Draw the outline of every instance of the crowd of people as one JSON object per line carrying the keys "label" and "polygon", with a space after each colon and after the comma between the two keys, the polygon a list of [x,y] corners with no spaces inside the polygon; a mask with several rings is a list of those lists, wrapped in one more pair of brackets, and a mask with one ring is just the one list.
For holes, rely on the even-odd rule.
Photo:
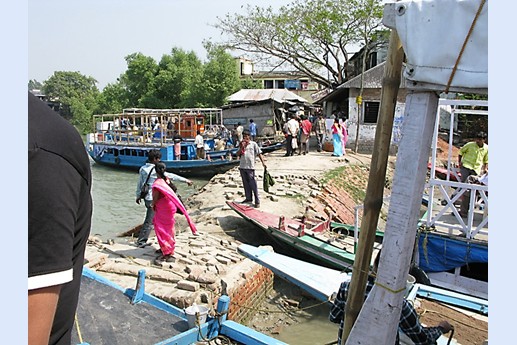
{"label": "crowd of people", "polygon": [[301,155],[305,155],[309,153],[310,145],[309,145],[311,136],[315,136],[317,143],[317,152],[322,152],[324,149],[325,138],[332,138],[333,149],[332,156],[340,157],[346,154],[346,146],[348,139],[348,125],[345,116],[339,117],[334,114],[331,120],[333,122],[331,126],[328,125],[326,120],[321,113],[309,117],[303,114],[299,115],[291,113],[288,121],[283,125],[283,130],[286,140],[286,152],[285,156]]}

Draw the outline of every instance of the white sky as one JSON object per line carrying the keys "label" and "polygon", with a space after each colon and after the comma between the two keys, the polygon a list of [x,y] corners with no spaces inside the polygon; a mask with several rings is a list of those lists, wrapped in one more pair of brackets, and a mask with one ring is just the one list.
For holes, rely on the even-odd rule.
{"label": "white sky", "polygon": [[208,25],[218,22],[216,17],[222,17],[226,14],[242,11],[241,6],[248,4],[276,8],[288,4],[291,0],[134,0],[84,0],[80,1],[62,0],[28,0],[28,78],[42,82],[47,79],[56,71],[77,71],[85,75],[95,78],[98,82],[97,86],[101,89],[109,83],[113,83],[127,68],[125,57],[132,53],[140,52],[159,61],[164,54],[170,54],[172,48],[177,47],[189,51],[194,50],[200,59],[205,60],[205,51],[202,45],[202,40],[212,38],[215,42],[219,41],[220,31]]}

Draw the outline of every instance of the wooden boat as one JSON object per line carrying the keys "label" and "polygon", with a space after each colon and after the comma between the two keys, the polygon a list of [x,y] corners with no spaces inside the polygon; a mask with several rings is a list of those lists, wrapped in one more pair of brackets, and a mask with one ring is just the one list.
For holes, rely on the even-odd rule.
{"label": "wooden boat", "polygon": [[[307,219],[299,220],[265,212],[248,205],[227,201],[228,206],[245,219],[259,227],[278,247],[288,251],[294,251],[296,255],[330,268],[351,271],[355,258],[355,250],[358,234],[358,229],[352,225],[332,222],[328,220],[324,221]],[[376,247],[374,254],[379,250],[383,235],[383,231],[376,231]]]}
{"label": "wooden boat", "polygon": [[[269,269],[276,275],[302,289],[321,302],[329,302],[333,300],[338,291],[340,284],[351,279],[351,274],[309,263],[277,253],[266,247],[256,247],[242,243],[237,249],[241,254]],[[445,304],[467,313],[472,312],[488,317],[488,300],[478,298],[423,284],[408,283],[406,298],[412,302],[418,298],[430,300]],[[438,339],[437,344],[457,344],[455,339],[450,339],[446,336],[442,336]],[[401,344],[413,344],[401,332]]]}
{"label": "wooden boat", "polygon": [[98,274],[94,271],[84,267],[83,272],[77,312],[72,335],[72,344],[158,344],[163,345],[170,344],[183,345],[192,344],[203,341],[216,340],[219,336],[223,336],[238,343],[247,344],[286,344],[282,342],[233,321],[227,319],[226,314],[230,301],[228,296],[221,296],[218,301],[217,310],[214,316],[210,315],[208,308],[198,308],[196,313],[188,308],[183,310],[165,302],[145,292],[145,270],[140,270],[135,289],[124,289]]}
{"label": "wooden boat", "polygon": [[[234,160],[238,149],[231,147],[216,151],[213,150],[215,139],[213,135],[225,135],[225,133],[210,132],[211,137],[205,137],[206,159],[197,159],[194,138],[198,130],[203,134],[205,129],[205,121],[214,119],[221,120],[221,109],[131,109],[119,114],[95,115],[96,131],[87,135],[86,142],[86,148],[90,156],[96,163],[116,168],[136,170],[146,163],[148,150],[155,149],[161,150],[162,160],[167,166],[167,170],[176,173],[187,175],[213,175],[227,171],[238,164],[238,160]],[[175,131],[182,137],[181,148],[181,159],[176,160],[174,153],[174,140],[173,136]],[[153,125],[155,129],[151,129]]]}
{"label": "wooden boat", "polygon": [[[278,251],[293,256],[333,269],[351,271],[355,258],[355,251],[359,231],[356,226],[326,221],[310,222],[285,217],[265,212],[248,205],[232,202],[226,202],[230,207],[242,217],[260,228],[276,246]],[[488,242],[474,240],[432,231],[426,231],[421,227],[417,233],[416,248],[413,263],[409,273],[416,278],[417,283],[436,286],[472,296],[487,299],[488,295]],[[384,233],[377,230],[373,259],[381,247]],[[428,215],[423,215],[421,225]]]}

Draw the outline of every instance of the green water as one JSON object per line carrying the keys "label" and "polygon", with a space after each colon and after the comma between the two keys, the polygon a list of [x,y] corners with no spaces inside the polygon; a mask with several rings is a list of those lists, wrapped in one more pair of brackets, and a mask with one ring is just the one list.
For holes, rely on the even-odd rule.
{"label": "green water", "polygon": [[[99,236],[104,240],[117,237],[117,234],[124,232],[143,222],[145,214],[145,207],[142,201],[139,206],[136,202],[136,186],[139,176],[137,171],[130,171],[120,170],[99,165],[91,161],[91,168],[93,181],[92,186],[93,210],[91,234]],[[193,177],[185,176],[194,182],[193,186],[188,186],[184,183],[180,182],[176,183],[179,193],[185,198],[191,195],[208,182],[208,178],[201,179]]]}

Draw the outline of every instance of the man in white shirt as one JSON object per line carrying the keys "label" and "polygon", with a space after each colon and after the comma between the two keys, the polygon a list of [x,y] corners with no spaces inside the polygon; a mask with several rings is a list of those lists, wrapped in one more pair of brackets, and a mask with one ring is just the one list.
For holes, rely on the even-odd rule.
{"label": "man in white shirt", "polygon": [[[290,118],[290,119],[287,123],[287,130],[286,149],[287,151],[285,156],[293,156],[294,152],[294,151],[297,147],[297,142],[296,144],[298,132],[300,128],[299,123],[296,119],[296,115],[291,113]],[[294,143],[295,145],[292,144]]]}
{"label": "man in white shirt", "polygon": [[197,159],[203,159],[205,158],[204,147],[204,141],[202,136],[199,129],[198,131],[197,129],[197,134],[195,138],[195,142],[196,148]]}

